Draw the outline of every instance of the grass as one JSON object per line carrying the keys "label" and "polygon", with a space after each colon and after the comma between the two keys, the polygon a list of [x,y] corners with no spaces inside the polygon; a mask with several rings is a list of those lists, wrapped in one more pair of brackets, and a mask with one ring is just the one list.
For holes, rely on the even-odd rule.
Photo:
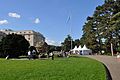
{"label": "grass", "polygon": [[81,57],[79,58],[58,58],[54,60],[8,60],[0,59],[0,80],[106,80],[106,74],[104,66],[99,62],[95,60],[94,60],[87,58]]}

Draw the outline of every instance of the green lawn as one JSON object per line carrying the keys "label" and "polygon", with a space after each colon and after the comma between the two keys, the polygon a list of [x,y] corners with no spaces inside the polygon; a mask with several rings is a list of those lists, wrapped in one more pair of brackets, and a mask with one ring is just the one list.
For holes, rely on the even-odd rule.
{"label": "green lawn", "polygon": [[22,60],[8,60],[0,59],[0,80],[106,80],[105,68],[104,67],[101,63],[95,60],[94,60],[87,58],[79,57],[81,58],[58,58],[54,60]]}

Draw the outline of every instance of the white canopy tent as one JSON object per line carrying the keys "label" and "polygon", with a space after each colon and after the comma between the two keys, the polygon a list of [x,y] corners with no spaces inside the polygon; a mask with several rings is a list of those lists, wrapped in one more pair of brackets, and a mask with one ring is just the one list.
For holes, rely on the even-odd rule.
{"label": "white canopy tent", "polygon": [[82,48],[81,47],[81,44],[78,48],[79,52]]}
{"label": "white canopy tent", "polygon": [[76,45],[73,50],[72,49],[73,53],[77,53],[75,52],[78,51],[78,49]]}
{"label": "white canopy tent", "polygon": [[76,47],[72,50],[73,52],[74,53],[75,53],[83,55],[88,55],[92,53],[92,50],[88,49],[85,44],[83,47],[84,48],[81,48],[81,44],[77,49],[77,46],[74,46]]}
{"label": "white canopy tent", "polygon": [[86,46],[85,44],[81,50],[81,54],[83,55],[87,55],[92,54],[92,50],[88,49]]}

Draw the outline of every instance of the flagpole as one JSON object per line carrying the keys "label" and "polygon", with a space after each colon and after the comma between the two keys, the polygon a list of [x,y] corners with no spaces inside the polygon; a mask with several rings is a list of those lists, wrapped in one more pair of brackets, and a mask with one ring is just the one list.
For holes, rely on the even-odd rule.
{"label": "flagpole", "polygon": [[71,44],[70,42],[71,46],[71,51],[72,49],[72,28],[70,24],[70,30],[71,42],[70,40]]}
{"label": "flagpole", "polygon": [[[71,45],[70,49],[72,50],[72,27],[70,26],[69,25],[70,29],[69,35],[71,36],[70,45]],[[69,16],[67,22],[67,24],[70,22],[71,16]]]}
{"label": "flagpole", "polygon": [[72,49],[72,27],[70,25],[70,30],[71,42],[71,51]]}

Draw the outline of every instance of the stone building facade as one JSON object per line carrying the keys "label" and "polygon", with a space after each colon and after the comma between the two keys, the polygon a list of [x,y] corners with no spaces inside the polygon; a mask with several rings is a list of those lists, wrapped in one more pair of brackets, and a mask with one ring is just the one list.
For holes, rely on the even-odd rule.
{"label": "stone building facade", "polygon": [[40,47],[44,44],[45,40],[45,38],[41,33],[33,31],[34,30],[26,30],[16,31],[9,29],[3,29],[5,30],[0,30],[0,40],[1,40],[3,36],[14,33],[15,34],[21,35],[24,36],[27,41],[29,41],[30,45],[31,46]]}

